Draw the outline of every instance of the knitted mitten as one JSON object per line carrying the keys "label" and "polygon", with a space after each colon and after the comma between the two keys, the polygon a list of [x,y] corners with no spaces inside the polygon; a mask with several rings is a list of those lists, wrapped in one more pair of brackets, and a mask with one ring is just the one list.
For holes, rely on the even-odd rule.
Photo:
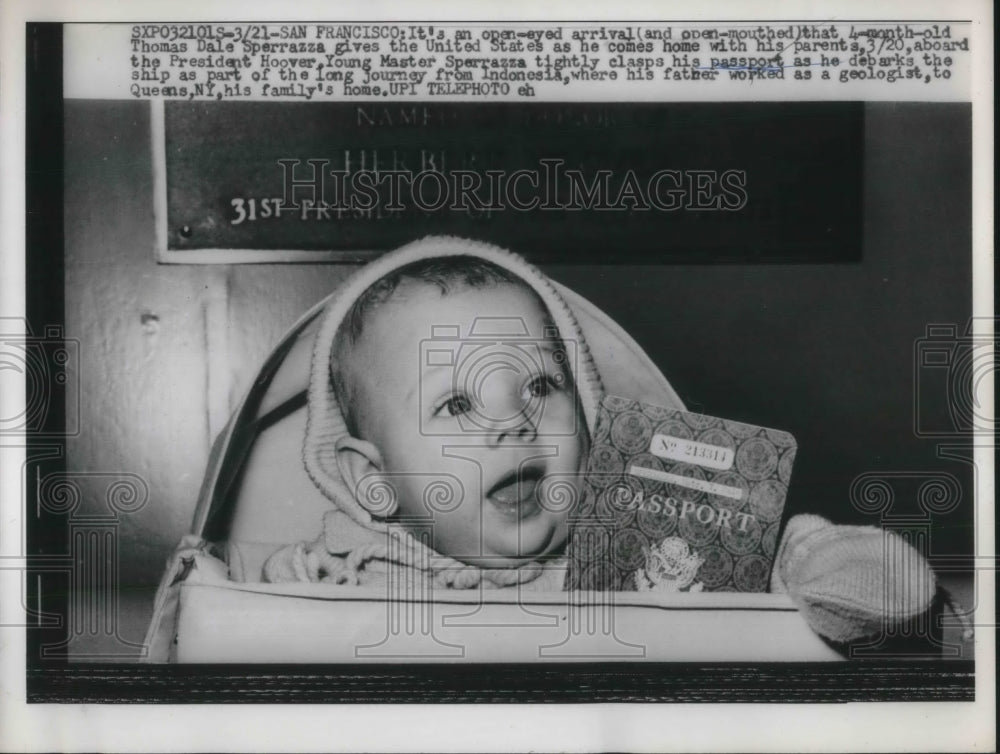
{"label": "knitted mitten", "polygon": [[777,553],[771,581],[771,592],[788,593],[814,631],[834,643],[845,644],[879,636],[886,627],[903,623],[929,610],[937,589],[935,576],[924,557],[899,536],[876,527],[836,525],[816,515],[798,515],[789,520]]}

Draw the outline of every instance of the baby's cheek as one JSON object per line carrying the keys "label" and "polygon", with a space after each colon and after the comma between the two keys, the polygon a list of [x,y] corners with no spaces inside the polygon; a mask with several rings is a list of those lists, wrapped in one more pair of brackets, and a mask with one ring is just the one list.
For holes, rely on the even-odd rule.
{"label": "baby's cheek", "polygon": [[542,480],[536,494],[539,503],[546,515],[546,519],[549,524],[561,524],[566,522],[579,506],[585,490],[585,486],[582,475],[574,471],[568,471],[561,473],[553,473]]}
{"label": "baby's cheek", "polygon": [[561,550],[567,542],[569,534],[569,525],[568,521],[572,511],[566,511],[565,513],[557,514],[554,519],[550,524],[552,528],[552,535],[551,540],[546,549],[550,552]]}

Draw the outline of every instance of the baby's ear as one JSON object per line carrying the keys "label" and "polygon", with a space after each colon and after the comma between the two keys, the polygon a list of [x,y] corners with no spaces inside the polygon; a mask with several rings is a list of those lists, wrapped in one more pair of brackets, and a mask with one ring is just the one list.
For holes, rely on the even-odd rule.
{"label": "baby's ear", "polygon": [[352,492],[360,505],[373,515],[383,518],[393,514],[396,508],[395,495],[386,496],[384,487],[386,483],[381,472],[383,463],[380,453],[375,445],[370,442],[346,435],[337,441],[336,446],[338,467],[345,483]]}

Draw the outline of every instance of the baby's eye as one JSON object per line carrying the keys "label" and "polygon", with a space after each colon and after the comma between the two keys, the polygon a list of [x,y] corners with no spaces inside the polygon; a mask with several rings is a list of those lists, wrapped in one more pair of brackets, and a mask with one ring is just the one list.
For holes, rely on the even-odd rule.
{"label": "baby's eye", "polygon": [[528,397],[535,398],[544,397],[561,388],[562,384],[564,378],[560,375],[541,375],[531,380],[526,387],[526,392]]}
{"label": "baby's eye", "polygon": [[433,412],[435,416],[445,413],[449,416],[457,416],[468,412],[472,410],[472,405],[470,400],[464,395],[459,394],[451,396],[441,403]]}

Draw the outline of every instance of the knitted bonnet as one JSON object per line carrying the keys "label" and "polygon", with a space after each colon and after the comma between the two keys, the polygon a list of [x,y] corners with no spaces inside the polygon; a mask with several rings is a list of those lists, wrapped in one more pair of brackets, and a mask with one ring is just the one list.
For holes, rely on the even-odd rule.
{"label": "knitted bonnet", "polygon": [[404,246],[377,259],[362,267],[345,281],[332,297],[324,312],[314,343],[307,403],[307,422],[304,450],[305,467],[312,481],[335,506],[361,525],[372,530],[385,531],[388,523],[373,517],[358,501],[341,476],[337,462],[336,442],[349,433],[344,414],[334,391],[331,370],[331,358],[338,329],[357,299],[371,286],[397,269],[415,262],[441,257],[468,256],[489,262],[513,274],[538,295],[545,306],[562,340],[576,342],[577,359],[570,366],[588,431],[592,433],[603,389],[599,375],[574,314],[548,278],[518,255],[487,243],[446,236],[430,236]]}

